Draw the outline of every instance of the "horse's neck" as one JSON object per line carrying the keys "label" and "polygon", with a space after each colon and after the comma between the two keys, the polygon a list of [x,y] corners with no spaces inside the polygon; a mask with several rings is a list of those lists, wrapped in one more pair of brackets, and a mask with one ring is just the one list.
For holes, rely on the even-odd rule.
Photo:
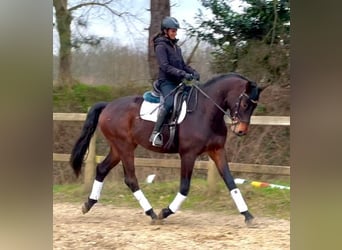
{"label": "horse's neck", "polygon": [[203,101],[201,102],[202,104],[209,113],[214,117],[222,117],[222,120],[225,113],[223,112],[227,110],[227,108],[228,108],[226,100],[226,90],[221,89],[223,87],[217,88],[214,83],[213,85],[206,87],[202,88],[202,90],[207,96],[200,94]]}
{"label": "horse's neck", "polygon": [[[209,96],[212,101],[208,100],[210,102],[214,102],[218,105],[223,109],[225,110],[229,107],[227,107],[226,98],[228,94],[229,90],[228,86],[222,86],[222,82],[220,86],[218,83],[212,83],[211,86],[205,87],[203,89],[204,92]],[[210,98],[205,98],[208,99]]]}

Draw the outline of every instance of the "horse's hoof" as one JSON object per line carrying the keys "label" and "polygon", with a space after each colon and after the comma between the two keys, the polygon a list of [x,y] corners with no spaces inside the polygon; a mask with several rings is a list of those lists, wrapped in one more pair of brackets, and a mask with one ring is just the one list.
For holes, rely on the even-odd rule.
{"label": "horse's hoof", "polygon": [[245,219],[245,224],[246,222],[247,227],[251,227],[255,224],[253,222],[254,218],[248,218],[250,219]]}
{"label": "horse's hoof", "polygon": [[97,203],[97,200],[92,199],[88,198],[88,201],[84,203],[84,205],[82,207],[82,213],[84,214],[88,212],[93,206],[93,205]]}
{"label": "horse's hoof", "polygon": [[166,218],[170,215],[174,213],[168,208],[163,208],[165,209],[162,209],[158,215],[158,219],[161,220],[165,219]]}
{"label": "horse's hoof", "polygon": [[83,214],[87,213],[90,209],[90,207],[87,202],[85,202],[82,207],[82,212]]}
{"label": "horse's hoof", "polygon": [[252,214],[251,214],[247,211],[242,214],[245,216],[245,222],[248,227],[249,227],[253,226],[253,222],[254,218]]}
{"label": "horse's hoof", "polygon": [[144,213],[146,214],[146,215],[151,217],[152,220],[154,220],[158,219],[157,216],[152,208]]}

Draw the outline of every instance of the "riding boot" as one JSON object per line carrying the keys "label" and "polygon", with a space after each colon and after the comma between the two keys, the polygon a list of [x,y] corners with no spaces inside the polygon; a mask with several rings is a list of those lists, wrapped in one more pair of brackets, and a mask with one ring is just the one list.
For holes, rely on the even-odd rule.
{"label": "riding boot", "polygon": [[159,147],[163,146],[163,140],[161,132],[162,126],[166,117],[168,113],[166,109],[163,107],[161,107],[158,114],[157,120],[155,124],[154,128],[150,137],[149,140],[152,144],[154,146]]}

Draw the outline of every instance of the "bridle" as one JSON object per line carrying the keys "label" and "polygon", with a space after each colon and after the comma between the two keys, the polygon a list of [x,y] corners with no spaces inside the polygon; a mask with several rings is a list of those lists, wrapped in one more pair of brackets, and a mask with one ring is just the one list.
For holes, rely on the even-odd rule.
{"label": "bridle", "polygon": [[257,101],[252,99],[245,91],[239,95],[238,99],[234,106],[235,107],[235,111],[232,117],[230,111],[228,112],[226,111],[221,107],[207,94],[197,85],[199,84],[195,84],[191,86],[193,86],[202,94],[207,98],[222,112],[232,121],[232,125],[235,126],[239,124],[241,122],[249,123],[249,121],[245,121],[240,119],[239,116],[239,111],[241,106],[241,102],[243,97],[247,97],[250,102],[257,104]]}
{"label": "bridle", "polygon": [[241,101],[243,97],[247,97],[249,101],[250,101],[255,104],[257,104],[257,101],[252,99],[251,97],[244,92],[241,95],[240,93],[238,100],[235,104],[235,111],[232,118],[231,117],[233,125],[236,121],[237,123],[242,122],[249,123],[249,121],[246,121],[239,118],[239,112],[241,105]]}

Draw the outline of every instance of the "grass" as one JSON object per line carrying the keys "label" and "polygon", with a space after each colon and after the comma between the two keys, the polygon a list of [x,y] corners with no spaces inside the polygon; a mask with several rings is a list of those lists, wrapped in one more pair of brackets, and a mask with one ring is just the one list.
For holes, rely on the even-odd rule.
{"label": "grass", "polygon": [[[290,220],[290,190],[271,188],[257,188],[247,184],[238,185],[247,204],[251,213],[257,217],[269,217]],[[218,188],[215,194],[208,193],[207,181],[203,179],[194,178],[191,184],[191,188],[188,197],[182,205],[181,210],[211,211],[222,212],[232,214],[237,214],[237,209],[228,191],[223,182],[218,184]],[[140,187],[156,211],[168,206],[175,196],[178,191],[179,181],[168,181],[149,184],[141,183]],[[128,188],[124,183],[112,182],[105,182],[99,202],[103,204],[111,204],[120,207],[130,207],[139,208],[140,206]],[[55,185],[53,188],[54,202],[69,202],[82,204],[88,196],[90,192],[85,192],[82,185],[78,184],[66,184],[64,185]],[[282,185],[288,185],[290,183],[273,181],[272,183]]]}

